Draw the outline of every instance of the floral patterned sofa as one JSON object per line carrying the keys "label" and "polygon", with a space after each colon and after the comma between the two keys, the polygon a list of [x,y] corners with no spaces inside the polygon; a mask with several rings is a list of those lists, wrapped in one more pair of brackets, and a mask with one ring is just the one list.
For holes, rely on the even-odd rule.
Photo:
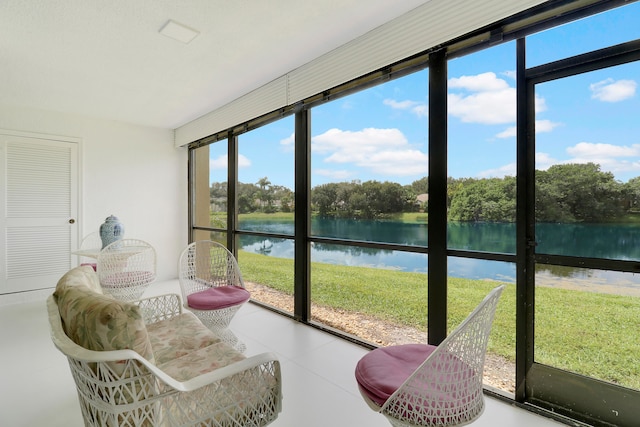
{"label": "floral patterned sofa", "polygon": [[68,271],[59,281],[54,292],[47,301],[52,340],[57,348],[67,357],[76,386],[85,426],[266,426],[276,419],[281,409],[281,380],[280,365],[275,355],[264,353],[248,358],[221,341],[190,312],[183,312],[179,295],[171,294],[130,302],[120,301],[102,293],[96,272],[90,266],[81,266]]}

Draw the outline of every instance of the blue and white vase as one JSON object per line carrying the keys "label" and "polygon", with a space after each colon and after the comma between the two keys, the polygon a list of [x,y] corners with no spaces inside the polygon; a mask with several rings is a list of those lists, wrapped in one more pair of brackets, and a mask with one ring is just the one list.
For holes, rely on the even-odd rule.
{"label": "blue and white vase", "polygon": [[108,245],[114,242],[122,239],[124,235],[124,227],[117,217],[113,215],[107,217],[104,223],[100,227],[99,231],[102,242],[102,247],[103,249]]}

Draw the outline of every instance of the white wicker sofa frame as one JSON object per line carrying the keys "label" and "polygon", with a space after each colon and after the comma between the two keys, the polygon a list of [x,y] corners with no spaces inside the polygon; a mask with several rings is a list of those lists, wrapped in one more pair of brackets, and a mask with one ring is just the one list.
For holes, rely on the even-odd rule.
{"label": "white wicker sofa frame", "polygon": [[[94,291],[100,286],[92,267],[77,267],[61,278],[55,293],[46,300],[53,343],[67,358],[76,387],[85,426],[209,426],[213,427],[266,426],[276,419],[281,409],[281,378],[280,365],[275,354],[265,353],[247,358],[215,337],[193,314],[184,311],[178,294],[170,294],[144,299],[131,303],[117,300]],[[139,351],[128,348],[98,350],[85,348],[73,340],[88,339],[93,346],[109,347],[124,336],[132,337]],[[97,333],[86,338],[86,322],[97,306],[108,307],[97,314],[99,324]],[[122,324],[122,313],[137,314],[137,325],[143,324],[142,329]],[[88,306],[68,301],[79,296],[91,298]],[[80,327],[80,332],[67,333],[74,325]],[[97,338],[101,333],[107,340],[102,342]],[[141,341],[152,345],[139,347]],[[187,331],[193,331],[191,336],[185,336]],[[142,355],[150,347],[151,353]]]}

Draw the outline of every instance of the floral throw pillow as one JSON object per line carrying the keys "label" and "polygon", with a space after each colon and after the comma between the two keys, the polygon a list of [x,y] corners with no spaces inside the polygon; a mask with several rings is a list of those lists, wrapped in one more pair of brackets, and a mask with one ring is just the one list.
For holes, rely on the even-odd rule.
{"label": "floral throw pillow", "polygon": [[86,265],[73,268],[60,278],[56,287],[56,289],[60,289],[64,287],[84,286],[99,294],[103,294],[97,273],[93,269],[91,266]]}
{"label": "floral throw pillow", "polygon": [[147,332],[139,307],[131,303],[116,300],[109,296],[95,293],[85,286],[68,286],[54,291],[65,332],[75,343],[90,350],[101,351],[132,349],[148,360],[154,363],[154,358]]}

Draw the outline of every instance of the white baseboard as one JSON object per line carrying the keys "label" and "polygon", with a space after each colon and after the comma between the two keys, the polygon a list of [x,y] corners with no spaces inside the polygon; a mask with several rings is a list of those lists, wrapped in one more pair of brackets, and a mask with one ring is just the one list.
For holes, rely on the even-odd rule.
{"label": "white baseboard", "polygon": [[0,294],[0,306],[4,306],[14,304],[32,302],[42,301],[42,302],[46,301],[47,297],[53,293],[54,288],[50,288],[46,289],[43,289],[31,291],[19,292],[7,294]]}

